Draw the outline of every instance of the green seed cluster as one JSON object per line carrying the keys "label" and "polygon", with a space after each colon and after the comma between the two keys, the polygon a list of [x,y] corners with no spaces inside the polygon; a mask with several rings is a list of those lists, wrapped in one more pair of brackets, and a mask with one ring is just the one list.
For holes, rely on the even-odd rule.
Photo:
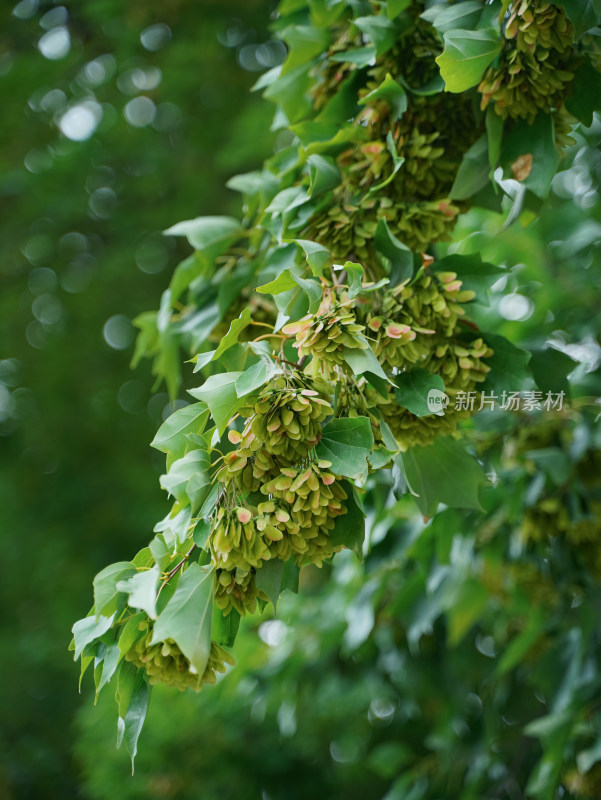
{"label": "green seed cluster", "polygon": [[215,516],[210,542],[210,546],[213,562],[217,568],[229,570],[239,569],[243,572],[249,572],[253,568],[260,567],[263,561],[271,559],[267,542],[272,536],[281,537],[280,533],[264,526],[259,529],[257,520],[248,508],[238,507],[230,511],[221,505]]}
{"label": "green seed cluster", "polygon": [[[225,455],[217,477],[223,488],[217,510],[212,514],[209,547],[217,572],[216,605],[227,615],[233,607],[241,614],[254,613],[259,599],[267,602],[267,597],[257,590],[256,576],[266,560],[274,559],[287,560],[293,556],[299,564],[310,562],[319,565],[336,551],[328,538],[336,517],[347,512],[342,502],[347,496],[340,482],[328,471],[331,462],[315,461],[310,454],[321,438],[322,422],[334,413],[329,401],[329,387],[325,381],[286,367],[285,372],[267,383],[255,402],[240,409],[240,415],[246,419],[242,432],[230,430],[228,436],[235,449]],[[268,496],[259,502],[260,494]]]}
{"label": "green seed cluster", "polygon": [[474,291],[462,290],[462,283],[453,272],[430,273],[425,269],[413,282],[407,280],[382,295],[381,305],[368,315],[367,326],[375,335],[374,350],[381,363],[389,367],[404,370],[416,365],[428,368],[428,362],[434,358],[440,360],[438,353],[453,351],[448,340],[457,333],[458,319],[466,314],[462,305],[475,297]]}
{"label": "green seed cluster", "polygon": [[254,413],[251,419],[250,428],[256,439],[267,452],[276,457],[280,463],[294,463],[306,457],[310,448],[317,444],[321,435],[321,423],[334,412],[327,400],[320,396],[318,391],[298,383],[291,383],[284,378],[279,378],[268,384],[263,391],[254,407]]}
{"label": "green seed cluster", "polygon": [[[384,217],[393,233],[412,250],[425,250],[432,242],[448,238],[462,206],[449,202],[448,195],[464,154],[476,139],[477,131],[472,104],[468,96],[453,96],[440,92],[424,95],[407,94],[407,107],[398,120],[393,118],[389,104],[384,98],[369,96],[389,76],[403,84],[419,89],[437,79],[438,71],[434,58],[444,49],[439,35],[429,23],[419,18],[420,8],[416,5],[406,11],[404,29],[399,32],[399,40],[367,71],[365,84],[357,94],[365,106],[355,119],[357,140],[337,158],[342,177],[341,183],[333,192],[332,201],[311,219],[303,235],[325,244],[340,260],[349,257],[361,260],[368,259],[378,219]],[[320,80],[315,93],[316,109],[322,108],[340,89],[340,82],[357,69],[353,63],[330,60],[333,55],[338,59],[346,50],[362,46],[360,38],[343,34],[332,47],[326,60],[314,69]],[[395,173],[392,150],[404,162]],[[440,119],[445,119],[444,131],[440,124]]]}
{"label": "green seed cluster", "polygon": [[288,533],[287,541],[299,564],[310,562],[320,566],[323,560],[330,557],[338,549],[332,545],[329,534],[335,526],[335,518],[347,512],[343,502],[348,497],[340,481],[331,473],[327,471],[332,463],[321,460],[303,467],[291,468],[282,468],[280,475],[261,487],[261,492],[280,501],[280,508],[288,513],[291,521],[299,529],[292,533]]}
{"label": "green seed cluster", "polygon": [[299,321],[287,325],[281,330],[284,334],[297,336],[295,346],[298,350],[299,356],[312,356],[317,360],[334,365],[341,365],[345,362],[343,348],[366,349],[368,344],[363,335],[364,325],[358,324],[349,303],[339,302],[332,298],[332,292],[328,292],[316,314],[308,314]]}
{"label": "green seed cluster", "polygon": [[432,242],[447,240],[460,212],[460,207],[447,199],[409,202],[395,200],[384,193],[373,194],[359,192],[346,182],[338,189],[334,190],[334,205],[314,216],[303,232],[303,236],[314,239],[325,246],[341,260],[348,258],[363,260],[373,260],[373,240],[379,219],[385,219],[392,233],[411,249],[415,251],[426,251]]}
{"label": "green seed cluster", "polygon": [[212,640],[208,663],[202,675],[195,673],[190,663],[172,639],[152,645],[153,627],[151,620],[147,619],[139,623],[139,629],[145,633],[142,637],[125,655],[126,660],[145,670],[151,684],[161,683],[183,691],[188,688],[198,692],[204,684],[214,684],[216,680],[216,673],[225,673],[227,664],[234,665],[236,660],[222,647]]}
{"label": "green seed cluster", "polygon": [[248,571],[237,568],[232,570],[225,569],[217,570],[217,577],[214,596],[215,604],[227,616],[234,608],[242,617],[247,613],[252,614],[256,612],[258,598],[266,602],[268,598],[256,588],[256,574],[255,570]]}
{"label": "green seed cluster", "polygon": [[570,795],[578,800],[599,800],[601,797],[601,765],[598,761],[587,771],[583,774],[575,767],[568,770],[562,777],[562,784],[570,793]]}
{"label": "green seed cluster", "polygon": [[486,71],[478,88],[482,96],[481,105],[482,109],[492,102],[497,113],[504,118],[524,118],[531,123],[540,109],[546,113],[561,106],[568,86],[573,78],[573,27],[562,7],[544,0],[520,0],[511,5],[505,27],[506,44],[501,56],[501,64]]}

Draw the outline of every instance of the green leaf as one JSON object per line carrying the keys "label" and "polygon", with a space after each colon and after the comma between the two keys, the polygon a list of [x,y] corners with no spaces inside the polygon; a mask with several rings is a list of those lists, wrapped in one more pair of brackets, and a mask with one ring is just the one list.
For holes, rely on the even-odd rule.
{"label": "green leaf", "polygon": [[462,584],[447,613],[448,617],[448,641],[451,646],[457,646],[476,622],[482,617],[488,607],[489,595],[487,588],[480,582],[470,579]]}
{"label": "green leaf", "polygon": [[130,562],[118,562],[108,566],[96,575],[93,582],[94,590],[94,606],[96,614],[96,620],[99,620],[101,613],[110,614],[116,611],[119,591],[116,587],[117,582],[135,574],[136,571],[134,565]]}
{"label": "green leaf", "polygon": [[132,649],[133,646],[145,635],[145,631],[140,630],[139,625],[145,618],[144,612],[139,612],[130,618],[123,626],[118,640],[118,644],[120,651],[123,656]]}
{"label": "green leaf", "polygon": [[489,178],[489,153],[487,136],[483,135],[465,153],[449,194],[450,198],[454,200],[463,200],[471,197],[487,185]]}
{"label": "green leaf", "polygon": [[497,671],[500,675],[504,674],[523,661],[524,657],[530,649],[540,637],[546,625],[545,614],[539,609],[531,608],[531,615],[526,618],[526,623],[523,629],[512,640],[500,658],[497,667]]}
{"label": "green leaf", "polygon": [[362,265],[349,261],[344,263],[344,269],[347,275],[348,291],[348,295],[350,299],[354,299],[362,290],[362,283],[364,272]]}
{"label": "green leaf", "polygon": [[438,437],[432,445],[421,447],[412,447],[403,454],[402,459],[409,484],[416,495],[415,500],[421,512],[428,517],[433,516],[439,504],[443,503],[450,507],[481,509],[478,495],[479,487],[486,482],[486,477],[482,469],[473,457],[466,452],[459,442],[447,437]]}
{"label": "green leaf", "polygon": [[575,38],[578,39],[581,35],[599,24],[601,20],[601,8],[595,6],[594,0],[554,0],[556,4],[562,6],[573,24],[575,31]]}
{"label": "green leaf", "polygon": [[529,174],[519,183],[541,198],[545,198],[548,194],[560,160],[560,154],[555,144],[554,125],[551,115],[539,113],[532,124],[528,124],[525,120],[517,120],[504,138],[501,157],[501,161],[506,177],[513,177],[511,167],[525,158],[531,159],[531,168]]}
{"label": "green leaf", "polygon": [[356,493],[353,487],[345,482],[344,487],[348,495],[348,499],[344,501],[347,508],[347,513],[336,518],[334,530],[330,533],[331,541],[334,547],[343,546],[362,556],[363,546],[365,538],[365,514],[357,501]]}
{"label": "green leaf", "polygon": [[203,549],[206,547],[211,527],[210,522],[208,518],[200,518],[196,525],[193,532],[193,541],[199,548]]}
{"label": "green leaf", "polygon": [[445,51],[435,59],[440,68],[441,75],[445,82],[445,90],[451,92],[462,92],[478,84],[487,68],[501,50],[502,46],[499,31],[492,28],[482,30],[454,30],[444,33]]}
{"label": "green leaf", "polygon": [[414,256],[411,250],[398,239],[389,229],[386,219],[382,217],[378,221],[374,238],[374,242],[377,250],[380,254],[389,260],[396,284],[412,277],[414,270]]}
{"label": "green leaf", "polygon": [[[165,541],[169,547],[176,541],[181,545],[186,541],[191,521],[192,512],[189,506],[177,509],[175,505],[174,508],[165,518],[155,525],[154,532],[163,534]],[[176,510],[175,514],[172,512]]]}
{"label": "green leaf", "polygon": [[276,192],[279,185],[277,178],[268,170],[264,169],[262,170],[255,170],[247,173],[235,175],[226,182],[226,186],[231,189],[249,196],[255,196],[262,193],[269,197]]}
{"label": "green leaf", "polygon": [[156,601],[157,589],[160,576],[160,570],[158,565],[155,566],[149,570],[142,571],[127,579],[119,581],[117,588],[120,592],[124,592],[129,595],[128,604],[130,607],[142,610],[152,619],[156,619]]}
{"label": "green leaf", "polygon": [[213,568],[192,563],[181,576],[174,594],[158,617],[154,627],[151,645],[171,639],[175,642],[189,661],[191,666],[198,675],[202,676],[207,665],[210,651],[213,601]]}
{"label": "green leaf", "polygon": [[72,627],[72,631],[74,639],[74,660],[78,659],[86,646],[99,638],[110,629],[114,618],[114,614],[109,617],[101,615],[98,620],[93,616],[89,616],[76,622]]}
{"label": "green leaf", "polygon": [[302,248],[305,254],[307,262],[314,276],[319,278],[323,273],[323,267],[329,259],[331,255],[328,249],[319,243],[310,240],[298,239],[292,240]]}
{"label": "green leaf", "polygon": [[192,396],[206,403],[221,435],[226,428],[229,421],[236,412],[241,402],[236,393],[235,384],[242,372],[231,372],[210,376],[200,388],[188,390]]}
{"label": "green leaf", "polygon": [[373,436],[369,419],[365,417],[333,419],[323,427],[322,437],[316,450],[317,458],[326,459],[332,462],[331,471],[337,475],[364,481],[367,477],[368,467],[367,458],[373,445]]}
{"label": "green leaf", "polygon": [[160,477],[160,486],[177,500],[185,505],[189,502],[193,512],[203,501],[209,491],[210,479],[209,473],[210,461],[209,454],[203,450],[193,450],[173,463],[167,474]]}
{"label": "green leaf", "polygon": [[380,56],[387,52],[394,44],[397,38],[397,30],[395,25],[386,17],[374,15],[356,18],[353,22],[356,27],[370,39],[376,50],[376,54]]}
{"label": "green leaf", "polygon": [[313,110],[310,93],[313,83],[310,73],[313,64],[309,62],[300,64],[280,74],[267,88],[264,93],[264,97],[280,105],[289,122],[294,123],[310,115]]}
{"label": "green leaf", "polygon": [[337,186],[341,180],[341,174],[336,164],[332,158],[323,156],[316,154],[312,154],[307,158],[310,180],[308,194],[311,197],[318,196]]}
{"label": "green leaf", "polygon": [[102,672],[96,693],[96,701],[103,687],[108,684],[115,673],[121,660],[122,655],[117,642],[113,642],[108,646],[102,662]]}
{"label": "green leaf", "polygon": [[123,662],[121,667],[116,695],[119,707],[118,732],[117,748],[124,740],[131,759],[133,775],[134,769],[134,762],[137,751],[137,744],[143,725],[148,707],[149,689],[145,679],[144,671],[127,662]]}
{"label": "green leaf", "polygon": [[230,647],[234,645],[240,625],[240,615],[233,607],[228,614],[224,615],[221,609],[214,605],[213,611],[212,630],[212,640],[218,644],[223,646]]}
{"label": "green leaf", "polygon": [[570,390],[570,385],[567,376],[577,367],[577,362],[565,353],[550,347],[543,350],[534,352],[530,360],[530,368],[538,387],[544,392],[558,393],[562,391],[568,394]]}
{"label": "green leaf", "polygon": [[433,411],[428,406],[427,399],[431,388],[444,393],[444,383],[441,377],[419,368],[414,368],[406,372],[401,373],[395,376],[396,389],[395,396],[399,405],[419,417],[432,415]]}
{"label": "green leaf", "polygon": [[396,144],[391,132],[389,131],[386,137],[387,148],[393,160],[393,168],[390,174],[384,180],[377,184],[370,187],[368,194],[373,194],[378,192],[389,184],[391,183],[397,173],[404,163],[404,157],[398,155]]}
{"label": "green leaf", "polygon": [[256,573],[256,585],[258,590],[264,592],[272,603],[275,611],[277,607],[277,601],[281,590],[281,586],[284,567],[284,562],[279,559],[272,559],[263,563],[261,567]]}
{"label": "green leaf", "polygon": [[501,151],[504,122],[502,117],[496,113],[493,106],[489,106],[486,111],[485,120],[485,125],[487,133],[489,166],[493,171],[499,162]]}
{"label": "green leaf", "polygon": [[393,121],[398,120],[406,110],[408,103],[406,91],[388,72],[385,78],[380,85],[362,98],[359,102],[360,105],[367,105],[376,100],[384,100],[389,106],[391,113],[391,117]]}
{"label": "green leaf", "polygon": [[262,386],[280,371],[274,362],[270,359],[261,358],[258,362],[242,372],[236,382],[235,386],[238,397],[243,397],[255,391]]}
{"label": "green leaf", "polygon": [[164,231],[164,235],[177,236],[185,236],[193,247],[201,252],[206,259],[211,262],[229,248],[244,232],[240,222],[234,218],[223,216],[206,216],[180,222]]}
{"label": "green leaf", "polygon": [[281,34],[289,49],[289,53],[283,68],[283,73],[287,72],[296,67],[304,64],[327,49],[330,38],[328,30],[306,25],[290,25],[283,30]]}
{"label": "green leaf", "polygon": [[260,286],[255,289],[258,293],[276,295],[290,290],[296,288],[297,284],[291,274],[290,269],[284,269],[277,278],[264,285]]}
{"label": "green leaf", "polygon": [[565,101],[566,109],[586,126],[592,125],[594,112],[599,110],[601,94],[601,73],[592,66],[589,61],[584,61],[575,72],[574,79],[570,84],[569,91]]}
{"label": "green leaf", "polygon": [[483,4],[477,0],[464,0],[466,1],[449,6],[443,3],[433,5],[421,14],[421,18],[431,23],[436,30],[442,34],[453,31],[475,30],[482,14]]}
{"label": "green leaf", "polygon": [[390,383],[392,383],[386,375],[376,357],[370,347],[362,349],[356,348],[349,348],[343,347],[343,357],[355,375],[361,375],[369,372],[377,376]]}
{"label": "green leaf", "polygon": [[300,569],[292,557],[289,560],[285,562],[283,572],[281,584],[281,592],[288,590],[294,593],[298,593]]}
{"label": "green leaf", "polygon": [[247,307],[241,312],[240,316],[232,321],[228,331],[221,341],[214,355],[214,359],[218,359],[224,352],[238,342],[240,334],[252,321],[252,314],[250,308]]}
{"label": "green leaf", "polygon": [[521,390],[525,381],[532,376],[527,366],[531,356],[530,352],[513,344],[504,337],[494,334],[486,333],[483,337],[485,341],[493,350],[493,355],[485,360],[490,369],[485,382],[481,386],[482,391],[493,392],[500,394],[504,391],[509,392],[516,392]]}
{"label": "green leaf", "polygon": [[592,767],[595,764],[601,760],[601,738],[597,738],[597,741],[588,748],[579,752],[577,756],[577,763],[579,771],[583,774],[589,771]]}
{"label": "green leaf", "polygon": [[374,66],[376,62],[376,48],[373,46],[366,46],[364,47],[346,50],[339,53],[335,53],[329,56],[330,61],[345,63],[350,63],[356,65],[359,70],[367,66]]}
{"label": "green leaf", "polygon": [[387,14],[388,18],[392,20],[398,16],[403,11],[411,5],[412,0],[387,0]]}
{"label": "green leaf", "polygon": [[187,435],[191,433],[200,434],[204,431],[209,415],[209,410],[205,403],[195,403],[174,411],[161,426],[151,443],[152,447],[164,453],[170,453],[181,456],[184,454],[189,442]]}
{"label": "green leaf", "polygon": [[309,313],[315,313],[321,304],[323,294],[321,285],[315,278],[303,278],[298,273],[302,268],[294,268],[291,273],[294,280],[307,296],[309,300]]}

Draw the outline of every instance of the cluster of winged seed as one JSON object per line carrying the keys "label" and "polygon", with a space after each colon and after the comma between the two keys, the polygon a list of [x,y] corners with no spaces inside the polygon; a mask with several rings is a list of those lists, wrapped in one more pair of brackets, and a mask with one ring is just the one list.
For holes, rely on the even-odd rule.
{"label": "cluster of winged seed", "polygon": [[321,435],[321,422],[334,412],[327,400],[321,398],[318,391],[288,381],[284,378],[279,378],[267,385],[258,398],[250,424],[251,431],[255,438],[267,452],[277,458],[280,463],[294,463],[305,458],[310,449],[318,443]]}
{"label": "cluster of winged seed", "polygon": [[233,430],[228,431],[228,437],[231,443],[238,445],[236,449],[226,454],[223,460],[223,465],[216,476],[221,484],[234,486],[239,490],[247,494],[257,490],[262,479],[267,475],[271,474],[275,467],[274,459],[264,448],[262,443],[247,426],[243,434]]}
{"label": "cluster of winged seed", "polygon": [[437,346],[427,367],[429,371],[439,375],[443,378],[446,393],[454,400],[458,392],[470,392],[486,379],[491,367],[482,360],[493,356],[493,350],[480,337],[472,340],[456,339],[442,341]]}
{"label": "cluster of winged seed", "polygon": [[227,616],[233,608],[243,617],[246,613],[253,614],[257,611],[257,599],[268,600],[266,596],[257,589],[256,582],[256,574],[254,570],[248,571],[237,568],[232,570],[218,569],[216,573],[217,577],[214,597],[216,606]]}
{"label": "cluster of winged seed", "polygon": [[238,506],[231,511],[221,506],[218,510],[214,520],[210,544],[213,562],[217,568],[230,570],[239,569],[244,572],[248,572],[253,568],[261,567],[262,561],[271,559],[268,542],[273,536],[277,537],[279,532],[264,528],[260,531],[250,509]]}
{"label": "cluster of winged seed", "polygon": [[321,460],[315,461],[304,467],[282,467],[279,475],[261,487],[261,492],[282,502],[292,521],[298,525],[298,531],[288,536],[287,540],[299,564],[309,561],[318,565],[336,551],[330,540],[329,533],[335,526],[335,518],[348,512],[343,502],[348,496],[341,482],[328,470],[332,462]]}
{"label": "cluster of winged seed", "polygon": [[197,674],[178,646],[171,640],[152,645],[153,627],[151,620],[145,619],[139,623],[139,629],[145,633],[142,637],[125,655],[126,660],[145,670],[150,684],[162,683],[183,691],[188,688],[199,692],[204,684],[214,684],[216,680],[216,673],[225,673],[227,664],[234,665],[236,660],[222,647],[212,640],[207,666],[202,675]]}
{"label": "cluster of winged seed", "polygon": [[296,335],[296,341],[294,345],[298,350],[300,356],[312,356],[317,360],[331,364],[341,365],[344,361],[344,348],[358,349],[366,349],[368,345],[363,334],[364,326],[357,323],[355,315],[345,303],[332,302],[331,297],[327,293],[320,307],[315,314],[309,314],[297,322],[290,323],[283,328],[282,332],[287,335]]}
{"label": "cluster of winged seed", "polygon": [[456,333],[458,319],[466,313],[462,305],[475,297],[474,291],[462,290],[462,283],[453,272],[430,273],[424,270],[413,282],[407,280],[382,295],[382,299],[376,313],[370,313],[367,322],[368,328],[376,334],[374,350],[381,363],[400,370],[408,369],[415,365],[425,366],[434,355],[438,345]]}
{"label": "cluster of winged seed", "polygon": [[488,68],[478,88],[482,96],[481,106],[483,110],[491,101],[497,113],[502,117],[523,118],[531,123],[538,111],[548,112],[561,107],[568,85],[573,78],[573,26],[562,7],[544,0],[520,0],[512,4],[505,27],[506,46],[501,55],[500,66]]}

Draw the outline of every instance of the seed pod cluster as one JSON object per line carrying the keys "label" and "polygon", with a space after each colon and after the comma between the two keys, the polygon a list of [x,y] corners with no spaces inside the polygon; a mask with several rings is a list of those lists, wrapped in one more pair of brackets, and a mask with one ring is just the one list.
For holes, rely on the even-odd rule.
{"label": "seed pod cluster", "polygon": [[[332,463],[321,460],[302,467],[290,468],[283,467],[279,475],[261,487],[262,493],[280,501],[280,509],[286,512],[296,529],[286,528],[287,539],[299,565],[308,561],[320,566],[323,560],[331,556],[335,551],[328,534],[335,527],[335,517],[346,513],[347,509],[343,502],[348,497],[340,481],[328,470]],[[279,526],[289,524],[287,520]]]}
{"label": "seed pod cluster", "polygon": [[[398,120],[392,116],[390,104],[380,95],[371,96],[389,75],[403,85],[419,89],[436,79],[438,73],[434,58],[444,48],[440,36],[428,22],[419,18],[419,7],[409,7],[403,18],[404,24],[398,40],[367,72],[365,86],[357,93],[364,108],[356,117],[357,135],[354,144],[337,157],[342,177],[340,185],[334,189],[332,201],[312,218],[303,234],[324,244],[341,260],[350,256],[364,260],[369,256],[378,219],[384,217],[393,233],[411,249],[424,251],[432,242],[447,238],[464,203],[454,204],[449,201],[448,195],[464,155],[478,136],[471,100],[467,95],[453,96],[440,92],[426,95],[407,93],[407,107]],[[337,60],[318,68],[322,78],[318,91],[320,105],[339,90],[339,80],[355,69],[355,64],[340,62],[346,48],[360,47],[360,41],[342,36],[331,53]],[[402,167],[395,171],[396,157],[403,159]],[[445,118],[444,131],[439,123]]]}
{"label": "seed pod cluster", "polygon": [[342,188],[334,190],[334,204],[313,217],[303,232],[303,236],[314,239],[325,246],[341,260],[352,257],[367,261],[373,254],[373,240],[379,219],[385,219],[392,233],[411,249],[415,251],[424,251],[434,242],[448,239],[461,208],[447,199],[408,202],[395,200],[383,192],[379,194],[357,193],[344,177]]}
{"label": "seed pod cluster", "polygon": [[493,351],[480,337],[469,341],[458,337],[438,343],[427,368],[442,377],[445,384],[445,390],[453,401],[459,392],[467,392],[474,391],[479,384],[486,380],[487,375],[490,371],[490,367],[483,359],[491,358]]}
{"label": "seed pod cluster", "polygon": [[256,439],[267,452],[277,458],[279,463],[294,463],[305,458],[311,448],[317,444],[321,435],[321,426],[326,417],[332,414],[333,410],[326,399],[315,388],[309,388],[309,383],[283,377],[278,377],[264,388],[254,406],[254,412],[250,421],[250,428]]}
{"label": "seed pod cluster", "polygon": [[152,645],[153,627],[151,620],[147,619],[140,622],[139,629],[145,633],[142,637],[125,655],[126,660],[145,670],[151,684],[161,683],[183,691],[188,688],[198,692],[204,684],[214,684],[216,680],[216,673],[225,673],[227,664],[234,665],[236,661],[223,647],[212,641],[207,665],[202,675],[193,672],[190,663],[173,640],[169,640]]}
{"label": "seed pod cluster", "polygon": [[213,521],[210,545],[213,562],[216,567],[229,570],[238,569],[244,572],[248,572],[253,568],[260,567],[263,561],[271,558],[267,542],[270,537],[270,531],[259,530],[251,509],[239,506],[231,511],[221,506],[218,510]]}
{"label": "seed pod cluster", "polygon": [[282,330],[283,334],[296,336],[295,346],[298,350],[300,356],[313,356],[316,360],[334,365],[340,365],[344,363],[343,348],[366,349],[368,345],[363,334],[364,326],[357,323],[356,318],[348,302],[337,302],[332,300],[331,293],[328,289],[324,299],[317,313],[305,315],[300,321],[287,324]]}
{"label": "seed pod cluster", "polygon": [[246,613],[254,614],[257,607],[257,600],[260,599],[266,602],[269,598],[257,589],[255,571],[237,568],[233,570],[218,569],[214,598],[216,606],[227,616],[233,608],[243,617]]}
{"label": "seed pod cluster", "polygon": [[561,779],[561,783],[569,792],[571,796],[580,800],[599,800],[601,797],[601,765],[598,761],[589,768],[584,774],[575,766],[567,770]]}
{"label": "seed pod cluster", "polygon": [[276,463],[271,455],[264,449],[263,444],[247,425],[243,434],[231,429],[229,433],[230,442],[239,446],[224,456],[223,465],[217,475],[219,482],[226,485],[234,486],[240,491],[247,494],[258,489],[261,481],[277,469]]}
{"label": "seed pod cluster", "polygon": [[456,333],[458,319],[466,314],[462,305],[475,297],[474,291],[462,290],[462,283],[453,272],[430,273],[425,270],[413,281],[405,281],[382,295],[381,303],[368,316],[367,327],[376,334],[374,350],[380,361],[389,367],[401,370],[417,365],[426,367],[431,358],[437,358],[437,348],[445,347],[449,350],[448,338]]}
{"label": "seed pod cluster", "polygon": [[501,55],[501,65],[488,68],[478,88],[482,96],[481,104],[482,110],[492,101],[495,111],[502,117],[523,118],[532,123],[539,109],[546,113],[561,106],[569,84],[573,78],[574,57],[572,44],[574,35],[574,28],[562,7],[544,0],[519,0],[510,6],[509,16],[505,25],[505,47]]}

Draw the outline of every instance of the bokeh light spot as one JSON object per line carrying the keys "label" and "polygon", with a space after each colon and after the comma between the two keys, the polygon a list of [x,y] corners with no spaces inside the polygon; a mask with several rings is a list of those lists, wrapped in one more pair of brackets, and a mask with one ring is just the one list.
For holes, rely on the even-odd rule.
{"label": "bokeh light spot", "polygon": [[148,27],[141,33],[140,38],[142,44],[145,49],[152,52],[157,51],[166,45],[171,40],[171,31],[168,25],[162,23],[158,23]]}
{"label": "bokeh light spot", "polygon": [[67,138],[73,141],[84,141],[90,138],[96,129],[102,118],[102,107],[96,101],[85,101],[71,107],[63,114],[58,123],[61,131]]}
{"label": "bokeh light spot", "polygon": [[69,53],[70,47],[70,38],[69,33],[66,27],[56,27],[50,30],[41,37],[38,43],[38,48],[44,57],[50,60],[59,60],[65,57]]}
{"label": "bokeh light spot", "polygon": [[151,124],[154,120],[156,112],[156,107],[153,101],[149,98],[144,96],[140,96],[129,101],[126,105],[124,111],[124,116],[128,123],[135,127],[144,127]]}
{"label": "bokeh light spot", "polygon": [[122,350],[128,347],[134,339],[134,329],[130,320],[124,315],[114,315],[107,320],[103,328],[103,336],[107,344],[112,348],[118,350]]}

